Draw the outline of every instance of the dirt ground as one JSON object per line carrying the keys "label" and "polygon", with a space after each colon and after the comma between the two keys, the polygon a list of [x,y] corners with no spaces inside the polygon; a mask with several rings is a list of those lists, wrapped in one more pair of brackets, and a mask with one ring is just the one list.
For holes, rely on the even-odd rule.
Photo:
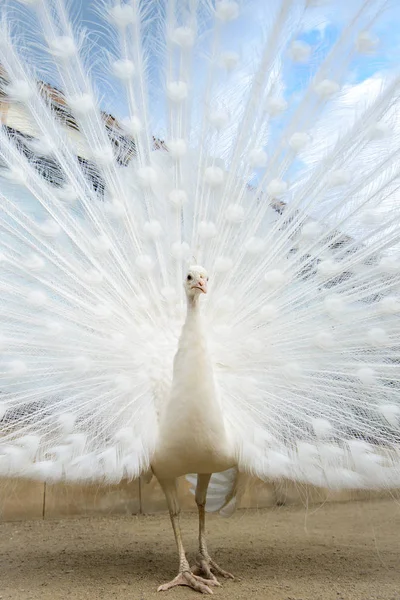
{"label": "dirt ground", "polygon": [[[310,507],[283,507],[271,509],[238,511],[231,519],[226,520],[213,516],[208,518],[209,545],[212,555],[221,566],[237,575],[241,581],[226,581],[222,588],[215,588],[214,597],[223,600],[253,599],[272,600],[400,600],[400,505],[394,500],[325,505]],[[187,588],[176,588],[161,595],[156,593],[157,585],[171,579],[176,574],[177,562],[172,532],[167,515],[123,517],[67,519],[60,521],[42,521],[0,524],[0,600],[112,600],[151,600],[196,598],[196,593]],[[189,559],[194,557],[196,550],[197,514],[185,513],[182,518],[183,533]]]}

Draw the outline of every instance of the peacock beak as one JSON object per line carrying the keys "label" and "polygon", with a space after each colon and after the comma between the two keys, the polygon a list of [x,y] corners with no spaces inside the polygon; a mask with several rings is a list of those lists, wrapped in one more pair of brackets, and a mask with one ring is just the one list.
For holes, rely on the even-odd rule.
{"label": "peacock beak", "polygon": [[193,287],[194,289],[198,289],[202,291],[205,295],[207,292],[207,281],[204,279],[200,279]]}

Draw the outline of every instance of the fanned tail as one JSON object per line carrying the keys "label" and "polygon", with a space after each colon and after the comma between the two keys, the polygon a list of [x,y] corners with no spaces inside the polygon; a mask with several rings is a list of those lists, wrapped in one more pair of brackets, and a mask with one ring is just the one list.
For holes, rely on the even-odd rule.
{"label": "fanned tail", "polygon": [[[0,230],[1,356],[0,367],[0,474],[48,479],[117,481],[148,471],[157,437],[157,415],[169,389],[173,359],[184,311],[182,277],[188,261],[203,264],[210,274],[210,293],[203,304],[218,389],[228,432],[234,444],[239,468],[263,478],[287,478],[330,487],[391,487],[400,486],[400,287],[399,134],[397,125],[400,85],[399,75],[381,72],[354,82],[359,66],[365,66],[377,49],[381,18],[395,18],[385,0],[338,4],[288,0],[263,5],[225,0],[106,3],[99,8],[105,26],[96,40],[68,14],[62,0],[45,0],[7,12],[1,27]],[[16,24],[28,18],[31,44],[25,44]],[[107,31],[104,53],[97,52],[103,31]]]}

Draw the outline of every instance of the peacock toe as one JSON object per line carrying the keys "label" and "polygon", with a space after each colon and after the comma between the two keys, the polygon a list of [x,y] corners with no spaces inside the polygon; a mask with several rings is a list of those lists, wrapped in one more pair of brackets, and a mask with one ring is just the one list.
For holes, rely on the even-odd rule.
{"label": "peacock toe", "polygon": [[167,583],[160,585],[157,590],[158,592],[162,591],[166,591],[174,587],[181,586],[187,586],[198,592],[205,594],[213,594],[211,587],[218,587],[221,585],[213,575],[211,578],[207,579],[197,575],[190,571],[182,571],[173,580]]}

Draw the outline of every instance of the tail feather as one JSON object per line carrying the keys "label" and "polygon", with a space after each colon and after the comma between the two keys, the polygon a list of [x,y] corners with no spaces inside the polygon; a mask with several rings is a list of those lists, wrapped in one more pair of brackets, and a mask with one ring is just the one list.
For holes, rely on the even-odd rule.
{"label": "tail feather", "polygon": [[[237,503],[238,484],[239,472],[235,467],[219,473],[214,473],[211,477],[207,493],[206,502],[206,512],[217,512],[224,517],[229,517],[234,513]],[[197,480],[197,475],[189,475],[185,477],[191,485],[190,491],[194,496]]]}

